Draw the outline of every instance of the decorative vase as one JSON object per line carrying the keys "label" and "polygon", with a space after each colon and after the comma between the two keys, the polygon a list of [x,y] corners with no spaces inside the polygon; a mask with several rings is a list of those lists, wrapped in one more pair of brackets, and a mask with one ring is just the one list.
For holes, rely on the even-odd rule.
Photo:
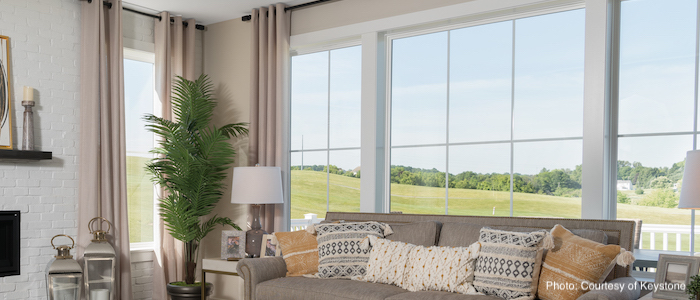
{"label": "decorative vase", "polygon": [[[167,286],[167,291],[172,300],[188,300],[201,299],[202,296],[201,285],[193,286],[180,286],[169,283]],[[211,293],[213,287],[212,283],[206,282],[205,295],[207,298]]]}

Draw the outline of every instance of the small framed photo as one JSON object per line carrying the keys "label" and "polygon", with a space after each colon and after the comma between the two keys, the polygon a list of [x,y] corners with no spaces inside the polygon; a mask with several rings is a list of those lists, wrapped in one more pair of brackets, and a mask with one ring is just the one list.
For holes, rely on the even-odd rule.
{"label": "small framed photo", "polygon": [[269,257],[280,256],[281,254],[281,250],[278,244],[278,242],[274,234],[267,234],[263,235],[263,242],[261,246],[261,257]]}
{"label": "small framed photo", "polygon": [[700,257],[660,254],[658,259],[656,276],[655,280],[655,284],[659,285],[659,289],[653,292],[653,298],[676,300],[685,300],[689,298],[685,290],[690,282],[690,277],[698,275],[700,267]]}
{"label": "small framed photo", "polygon": [[244,231],[230,230],[232,231],[222,231],[221,250],[221,259],[224,260],[230,258],[245,258],[245,252],[246,232]]}

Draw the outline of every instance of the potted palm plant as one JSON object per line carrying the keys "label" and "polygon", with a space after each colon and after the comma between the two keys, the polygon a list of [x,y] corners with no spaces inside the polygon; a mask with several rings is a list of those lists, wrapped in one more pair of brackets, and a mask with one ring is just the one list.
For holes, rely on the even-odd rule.
{"label": "potted palm plant", "polygon": [[[213,97],[213,87],[207,75],[202,75],[194,82],[178,76],[173,85],[172,98],[174,120],[168,120],[152,115],[147,115],[143,118],[148,124],[146,129],[161,137],[156,146],[151,152],[158,155],[146,165],[146,169],[152,176],[152,181],[166,190],[159,200],[160,214],[170,234],[176,239],[184,242],[184,257],[185,281],[168,283],[168,291],[172,299],[192,299],[186,295],[201,296],[201,285],[195,282],[195,272],[200,241],[218,225],[229,225],[236,229],[241,230],[230,218],[215,215],[207,220],[203,218],[212,212],[223,193],[223,180],[234,159],[235,151],[228,141],[231,138],[248,134],[247,123],[228,124],[217,128],[210,123],[216,103]],[[211,284],[207,284],[206,294],[210,294]]]}

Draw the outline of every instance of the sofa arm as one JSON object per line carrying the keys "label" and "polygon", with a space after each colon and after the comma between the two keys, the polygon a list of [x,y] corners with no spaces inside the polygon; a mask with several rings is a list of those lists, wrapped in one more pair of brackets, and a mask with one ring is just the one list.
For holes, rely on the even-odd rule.
{"label": "sofa arm", "polygon": [[237,271],[239,275],[244,281],[244,300],[255,300],[255,289],[257,284],[262,282],[281,277],[285,277],[287,272],[286,265],[282,257],[268,257],[264,258],[248,258],[238,261],[237,266]]}
{"label": "sofa arm", "polygon": [[617,284],[614,288],[599,289],[590,291],[581,296],[576,300],[634,300],[640,298],[641,289],[641,285],[636,284],[636,280],[632,277],[621,277],[608,282],[608,284]]}

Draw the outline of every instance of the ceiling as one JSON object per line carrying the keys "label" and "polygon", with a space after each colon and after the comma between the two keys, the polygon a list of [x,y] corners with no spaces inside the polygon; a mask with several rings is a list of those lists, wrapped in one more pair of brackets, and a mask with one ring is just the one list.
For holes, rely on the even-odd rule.
{"label": "ceiling", "polygon": [[290,6],[301,4],[314,1],[312,0],[285,0],[281,1],[265,0],[165,0],[127,0],[123,2],[123,6],[140,11],[150,13],[157,13],[163,11],[167,11],[174,15],[180,15],[186,18],[195,18],[199,24],[206,25],[228,20],[239,18],[245,15],[249,15],[253,8],[265,6],[277,3],[284,3]]}

